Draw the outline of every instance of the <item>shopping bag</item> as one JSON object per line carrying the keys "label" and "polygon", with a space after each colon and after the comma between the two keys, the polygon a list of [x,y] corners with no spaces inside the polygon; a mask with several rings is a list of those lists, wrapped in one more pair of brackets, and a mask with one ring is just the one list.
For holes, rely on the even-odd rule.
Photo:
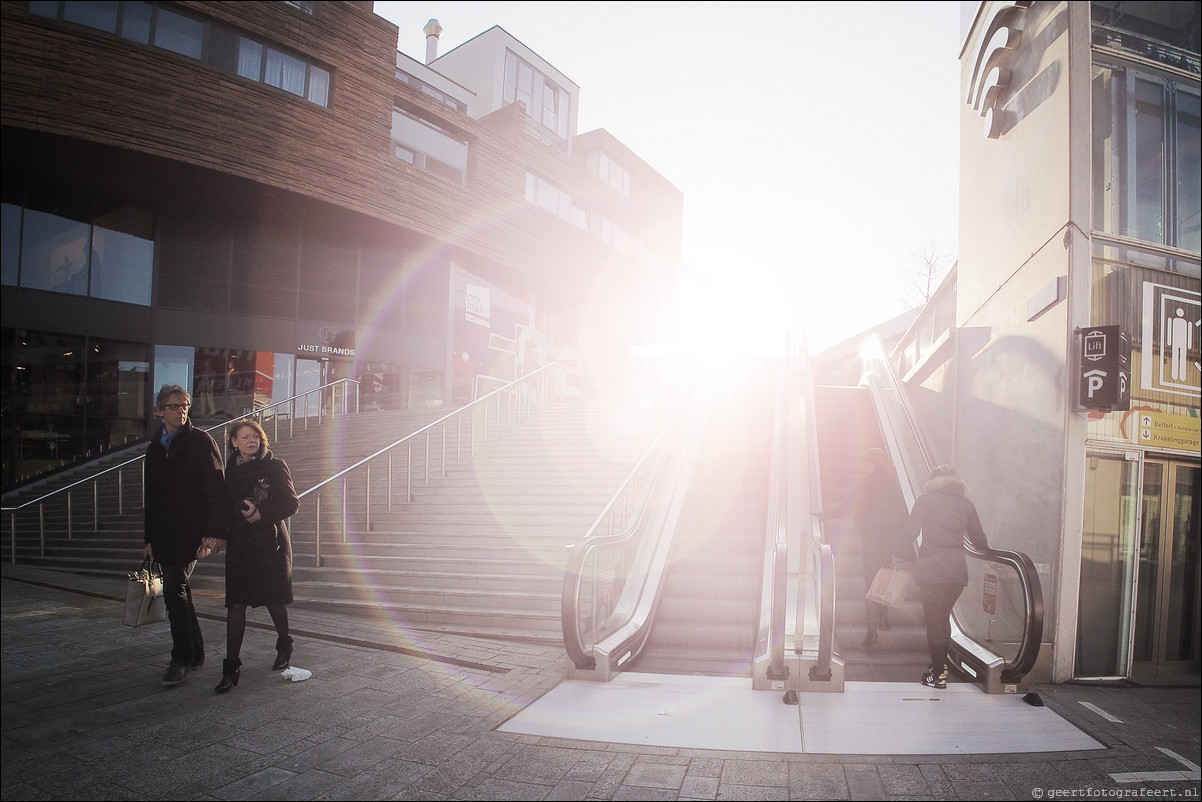
{"label": "shopping bag", "polygon": [[160,622],[165,620],[166,614],[161,568],[147,558],[138,570],[128,575],[126,599],[123,622],[126,626],[137,627],[147,623]]}
{"label": "shopping bag", "polygon": [[908,571],[896,568],[884,567],[879,569],[866,594],[866,599],[889,607],[898,608],[902,606],[909,590],[913,583],[913,574]]}

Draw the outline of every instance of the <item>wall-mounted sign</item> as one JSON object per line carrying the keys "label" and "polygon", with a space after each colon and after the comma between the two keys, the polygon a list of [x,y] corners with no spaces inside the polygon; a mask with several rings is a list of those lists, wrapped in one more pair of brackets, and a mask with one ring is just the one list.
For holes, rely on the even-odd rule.
{"label": "wall-mounted sign", "polygon": [[1202,295],[1192,290],[1145,281],[1143,289],[1142,322],[1141,389],[1170,394],[1189,400],[1187,404],[1196,406],[1202,384]]}
{"label": "wall-mounted sign", "polygon": [[996,608],[998,585],[998,580],[997,576],[991,573],[986,573],[983,577],[982,608],[984,612],[990,615],[996,614]]}
{"label": "wall-mounted sign", "polygon": [[1139,411],[1138,416],[1138,425],[1134,433],[1138,444],[1156,448],[1177,449],[1196,453],[1202,449],[1202,421],[1198,418],[1152,411]]}
{"label": "wall-mounted sign", "polygon": [[1081,344],[1079,375],[1079,406],[1089,409],[1126,410],[1130,408],[1131,387],[1130,364],[1130,342],[1126,333],[1121,331],[1118,325],[1086,328],[1080,332]]}
{"label": "wall-mounted sign", "polygon": [[465,320],[486,327],[490,327],[491,319],[490,288],[468,284],[466,288],[465,309]]}
{"label": "wall-mounted sign", "polygon": [[320,327],[314,330],[310,338],[302,338],[298,344],[296,352],[297,356],[310,359],[350,359],[355,356],[354,331],[339,332],[330,327]]}

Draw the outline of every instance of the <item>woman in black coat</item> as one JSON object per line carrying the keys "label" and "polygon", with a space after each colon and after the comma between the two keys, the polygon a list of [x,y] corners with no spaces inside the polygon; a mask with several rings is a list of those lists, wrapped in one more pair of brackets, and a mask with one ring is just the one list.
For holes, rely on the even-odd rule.
{"label": "woman in black coat", "polygon": [[[902,543],[911,543],[921,535],[915,572],[915,580],[923,608],[931,663],[921,680],[924,685],[939,688],[947,687],[948,646],[951,632],[950,617],[955,603],[968,582],[965,539],[982,551],[989,548],[977,511],[971,500],[968,484],[957,477],[950,466],[941,465],[932,470],[921,496],[916,500],[902,534]],[[913,552],[898,559],[913,560]]]}
{"label": "woman in black coat", "polygon": [[[850,525],[860,534],[861,562],[866,590],[870,587],[878,571],[891,565],[898,535],[907,519],[908,511],[892,460],[884,449],[871,448],[862,455],[861,473],[853,488],[851,497],[833,512],[820,516],[823,520],[848,518]],[[878,644],[878,629],[888,629],[888,609],[885,605],[865,600],[866,636],[862,643],[866,648]]]}
{"label": "woman in black coat", "polygon": [[226,562],[227,656],[223,663],[223,677],[215,690],[222,694],[237,685],[240,675],[240,652],[245,632],[247,607],[266,606],[277,632],[277,656],[272,670],[289,668],[293,642],[288,630],[287,604],[292,603],[292,548],[285,521],[297,511],[299,504],[286,462],[272,457],[267,436],[258,421],[243,419],[232,424],[228,431],[230,451],[225,474],[230,519]]}

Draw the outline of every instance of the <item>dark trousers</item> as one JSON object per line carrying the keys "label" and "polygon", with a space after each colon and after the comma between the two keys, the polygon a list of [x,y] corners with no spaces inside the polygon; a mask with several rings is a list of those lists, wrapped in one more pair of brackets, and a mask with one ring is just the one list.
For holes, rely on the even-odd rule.
{"label": "dark trousers", "polygon": [[190,665],[202,663],[205,655],[203,637],[192,598],[189,580],[196,561],[185,564],[162,564],[164,588],[164,599],[172,637],[171,662]]}
{"label": "dark trousers", "polygon": [[924,614],[928,647],[932,665],[938,668],[948,663],[948,649],[951,631],[950,617],[955,603],[963,590],[963,586],[959,584],[940,583],[920,585],[918,591]]}

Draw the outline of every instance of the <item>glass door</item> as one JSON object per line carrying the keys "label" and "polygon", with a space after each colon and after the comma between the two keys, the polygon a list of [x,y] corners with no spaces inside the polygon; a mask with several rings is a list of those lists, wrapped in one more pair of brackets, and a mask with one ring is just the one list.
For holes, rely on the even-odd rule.
{"label": "glass door", "polygon": [[1132,678],[1199,672],[1199,505],[1202,501],[1202,469],[1198,464],[1148,457],[1144,464],[1141,533],[1139,551],[1133,651]]}

